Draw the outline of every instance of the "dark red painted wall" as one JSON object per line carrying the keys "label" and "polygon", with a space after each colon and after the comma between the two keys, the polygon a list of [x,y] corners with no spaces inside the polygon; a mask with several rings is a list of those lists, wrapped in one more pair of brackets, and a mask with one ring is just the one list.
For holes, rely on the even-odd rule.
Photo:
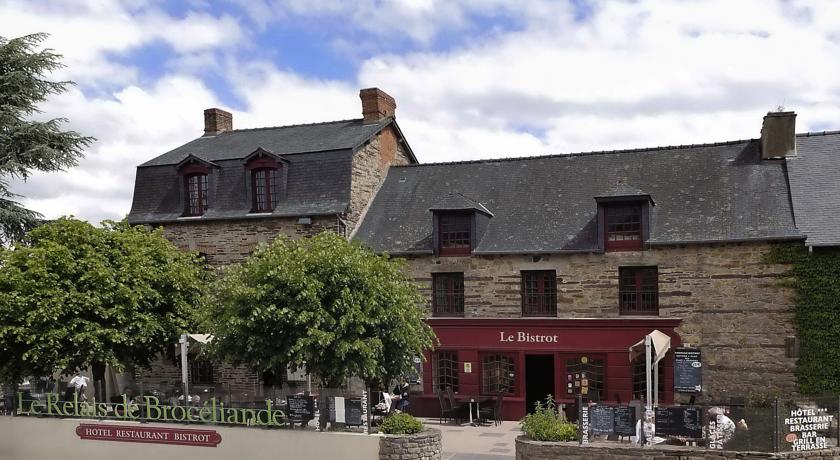
{"label": "dark red painted wall", "polygon": [[[555,382],[555,395],[559,401],[571,403],[574,398],[566,393],[565,359],[584,355],[592,359],[605,359],[604,378],[605,401],[615,401],[618,396],[624,403],[632,398],[632,367],[629,357],[629,347],[641,340],[646,334],[657,329],[670,336],[672,349],[681,345],[680,337],[674,330],[680,323],[680,319],[640,318],[593,319],[558,319],[550,318],[494,319],[434,318],[427,320],[440,340],[439,350],[458,351],[459,371],[459,397],[478,396],[480,391],[481,356],[489,352],[506,352],[516,357],[516,388],[514,394],[504,398],[503,415],[506,420],[517,420],[525,416],[525,356],[529,354],[549,354],[554,356]],[[439,402],[432,390],[432,360],[428,355],[424,364],[423,395],[418,395],[413,402],[415,415],[436,417],[439,413]],[[673,401],[673,358],[670,352],[664,361],[664,370],[660,376],[664,381],[666,403]],[[520,332],[534,336],[542,336],[544,341],[520,341]],[[464,362],[471,362],[472,372],[464,373]]]}

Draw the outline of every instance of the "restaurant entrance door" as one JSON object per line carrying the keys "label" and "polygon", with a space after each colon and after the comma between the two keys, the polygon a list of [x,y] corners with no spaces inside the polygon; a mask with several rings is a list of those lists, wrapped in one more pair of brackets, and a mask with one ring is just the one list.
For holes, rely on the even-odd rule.
{"label": "restaurant entrance door", "polygon": [[534,411],[534,404],[538,401],[544,402],[547,396],[555,392],[554,369],[554,355],[525,355],[525,380],[526,412],[530,413]]}

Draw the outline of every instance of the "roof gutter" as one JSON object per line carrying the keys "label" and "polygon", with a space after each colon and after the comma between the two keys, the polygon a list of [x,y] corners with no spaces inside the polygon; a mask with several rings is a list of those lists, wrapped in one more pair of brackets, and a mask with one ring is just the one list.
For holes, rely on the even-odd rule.
{"label": "roof gutter", "polygon": [[769,242],[790,241],[804,241],[806,236],[781,236],[779,237],[763,237],[749,238],[729,239],[707,240],[674,241],[661,241],[647,242],[646,244],[650,246],[662,246],[706,244],[736,243],[753,242],[760,242],[765,241]]}

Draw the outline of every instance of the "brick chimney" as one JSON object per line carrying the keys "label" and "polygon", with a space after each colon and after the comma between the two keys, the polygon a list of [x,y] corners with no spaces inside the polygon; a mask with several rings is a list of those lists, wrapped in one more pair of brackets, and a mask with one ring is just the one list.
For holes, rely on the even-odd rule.
{"label": "brick chimney", "polygon": [[363,115],[364,123],[370,123],[377,122],[383,118],[395,116],[396,104],[394,98],[378,88],[368,88],[360,90],[360,96],[362,103]]}
{"label": "brick chimney", "polygon": [[226,131],[232,131],[232,115],[231,113],[218,108],[210,108],[205,110],[204,111],[204,136],[216,135]]}
{"label": "brick chimney", "polygon": [[760,146],[762,159],[782,158],[796,154],[795,125],[796,114],[792,111],[786,112],[768,112],[764,118],[761,133]]}

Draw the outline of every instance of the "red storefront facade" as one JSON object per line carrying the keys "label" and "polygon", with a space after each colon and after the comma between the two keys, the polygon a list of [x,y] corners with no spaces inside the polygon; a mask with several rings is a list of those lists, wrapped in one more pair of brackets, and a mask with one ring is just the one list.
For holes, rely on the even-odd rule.
{"label": "red storefront facade", "polygon": [[[430,318],[428,322],[438,336],[440,344],[436,350],[427,354],[423,369],[423,393],[414,399],[415,414],[425,416],[437,416],[440,409],[435,387],[453,386],[459,397],[490,397],[499,387],[499,374],[502,369],[503,419],[518,420],[526,414],[526,406],[549,393],[560,403],[573,403],[578,394],[588,399],[606,401],[630,401],[634,395],[634,364],[630,360],[628,349],[653,330],[659,330],[670,336],[672,349],[682,344],[675,330],[680,324],[681,319],[659,318],[571,319],[547,318],[494,319]],[[673,358],[670,352],[660,367],[660,393],[664,403],[673,402]]]}

